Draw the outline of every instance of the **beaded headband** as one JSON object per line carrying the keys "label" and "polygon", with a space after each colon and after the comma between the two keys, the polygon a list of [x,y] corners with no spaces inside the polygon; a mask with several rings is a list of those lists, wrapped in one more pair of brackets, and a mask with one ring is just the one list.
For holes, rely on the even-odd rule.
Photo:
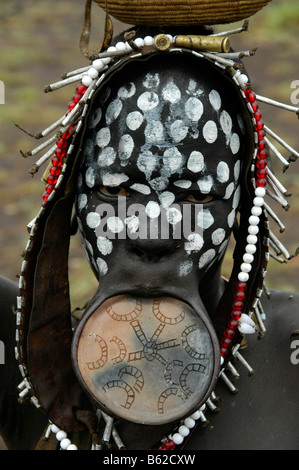
{"label": "beaded headband", "polygon": [[[46,140],[30,152],[23,153],[24,157],[42,155],[31,168],[30,173],[35,174],[44,164],[49,163],[43,178],[46,185],[42,203],[39,213],[29,225],[30,238],[26,248],[19,284],[21,293],[18,299],[17,326],[17,343],[16,354],[24,380],[20,385],[20,398],[24,397],[33,389],[23,356],[20,328],[25,300],[22,294],[26,289],[26,260],[32,248],[32,242],[40,219],[58,193],[76,150],[75,140],[80,134],[90,103],[95,92],[103,85],[113,72],[119,70],[124,63],[153,53],[180,52],[191,54],[201,60],[206,60],[214,64],[231,77],[245,104],[251,120],[254,139],[254,149],[251,161],[251,178],[253,197],[251,212],[248,220],[247,237],[242,262],[237,268],[237,280],[229,319],[220,342],[221,348],[222,367],[219,375],[232,392],[236,389],[226,374],[226,370],[234,372],[229,356],[239,359],[251,373],[252,368],[239,353],[240,344],[234,341],[237,331],[243,336],[258,331],[261,337],[266,331],[264,322],[266,318],[260,298],[263,291],[270,295],[265,280],[267,263],[270,256],[280,262],[291,259],[291,255],[270,229],[268,215],[278,225],[281,232],[285,230],[284,225],[265,200],[266,195],[278,202],[286,209],[289,207],[287,200],[288,192],[272,172],[267,163],[269,149],[281,163],[284,171],[298,158],[299,154],[280,137],[264,124],[258,103],[264,103],[299,114],[299,109],[255,94],[252,90],[247,75],[242,72],[240,62],[242,58],[252,56],[256,51],[231,52],[229,36],[245,29],[243,27],[232,31],[204,36],[173,36],[165,34],[135,38],[132,32],[125,35],[125,41],[117,43],[98,55],[86,67],[67,73],[61,80],[46,87],[44,92],[51,92],[67,85],[76,85],[75,93],[68,105],[68,111],[59,119],[37,135],[36,139]],[[191,416],[161,444],[160,449],[171,449],[182,444],[197,420],[206,421],[204,411],[208,408],[215,409],[213,393],[203,406]],[[259,231],[263,232],[262,249],[263,258],[260,263],[258,280],[255,284],[255,295],[250,301],[250,308],[243,314],[247,293],[247,285],[251,282],[252,268],[259,241]],[[56,433],[62,449],[73,449],[65,433],[52,423],[48,430]],[[118,447],[122,449],[122,443],[111,423],[111,418],[104,416]],[[278,149],[278,144],[291,155],[287,160]],[[30,400],[39,408],[38,398],[33,395]]]}

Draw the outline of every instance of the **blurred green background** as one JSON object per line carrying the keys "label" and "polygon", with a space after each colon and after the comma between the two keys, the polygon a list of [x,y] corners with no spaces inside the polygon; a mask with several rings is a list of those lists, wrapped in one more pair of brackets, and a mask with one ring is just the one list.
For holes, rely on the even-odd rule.
{"label": "blurred green background", "polygon": [[[44,94],[43,89],[46,84],[59,80],[63,73],[88,64],[79,49],[79,40],[83,24],[85,0],[54,0],[50,1],[32,0],[11,0],[7,2],[1,0],[0,19],[0,79],[5,85],[5,104],[0,104],[0,243],[1,249],[0,274],[15,280],[20,270],[21,256],[28,239],[26,226],[37,214],[42,202],[43,186],[40,180],[42,171],[32,178],[28,172],[34,160],[21,157],[20,150],[26,151],[36,147],[35,141],[15,127],[14,122],[34,134],[44,129],[63,114],[73,93],[72,85],[54,93]],[[299,0],[272,0],[272,2],[250,20],[249,31],[231,37],[232,45],[235,50],[258,48],[255,56],[244,60],[256,92],[290,104],[292,82],[299,79],[299,30]],[[78,236],[72,239],[70,259],[71,294],[74,307],[81,306],[94,293],[96,282],[85,259]],[[283,180],[293,195],[291,199],[291,210],[287,213],[277,206],[277,211],[288,227],[281,238],[292,254],[298,246],[299,184],[299,161],[284,176]],[[263,119],[270,127],[284,137],[292,146],[299,149],[299,122],[295,114],[277,110],[272,107],[262,105]],[[270,261],[267,282],[270,287],[298,291],[298,270],[299,256],[285,265]],[[101,43],[104,20],[101,8],[93,4],[92,48]],[[127,25],[114,21],[115,34],[126,29]],[[224,274],[229,276],[231,250],[224,266]],[[277,163],[277,173],[281,173],[281,164]],[[230,29],[240,24],[234,24],[221,29]]]}

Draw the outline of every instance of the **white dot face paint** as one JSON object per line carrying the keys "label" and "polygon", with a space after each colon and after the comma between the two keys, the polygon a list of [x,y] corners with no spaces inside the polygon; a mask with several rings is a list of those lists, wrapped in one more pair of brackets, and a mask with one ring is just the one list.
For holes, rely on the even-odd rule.
{"label": "white dot face paint", "polygon": [[149,195],[151,192],[151,188],[149,188],[149,186],[139,183],[135,183],[129,187],[131,188],[131,189],[145,195]]}
{"label": "white dot face paint", "polygon": [[160,214],[160,208],[158,203],[154,201],[149,201],[146,206],[145,208],[145,212],[149,218],[154,219],[154,218],[158,218]]}
{"label": "white dot face paint", "polygon": [[101,258],[98,257],[96,260],[98,271],[100,276],[102,276],[106,275],[108,271],[108,267],[106,261]]}
{"label": "white dot face paint", "polygon": [[235,220],[236,214],[235,210],[233,209],[228,216],[227,223],[228,221],[228,225],[231,229],[233,225]]}
{"label": "white dot face paint", "polygon": [[125,223],[130,234],[136,233],[139,227],[139,219],[137,216],[133,215],[129,217],[128,216],[125,220]]}
{"label": "white dot face paint", "polygon": [[122,86],[118,91],[118,98],[125,100],[131,98],[136,92],[136,87],[134,83],[132,82],[131,82],[126,86]]}
{"label": "white dot face paint", "polygon": [[140,96],[137,101],[137,104],[140,110],[141,109],[143,112],[147,112],[153,109],[158,106],[159,102],[159,98],[157,94],[153,92],[145,92],[140,95]]}
{"label": "white dot face paint", "polygon": [[234,155],[238,153],[240,148],[240,139],[238,135],[239,134],[233,133],[231,137],[230,146],[231,150]]}
{"label": "white dot face paint", "polygon": [[179,89],[173,82],[174,81],[170,81],[162,90],[162,95],[165,101],[170,101],[168,102],[174,103],[178,102],[181,98],[181,93]]}
{"label": "white dot face paint", "polygon": [[179,180],[174,182],[174,186],[184,189],[187,189],[191,187],[192,183],[190,180]]}
{"label": "white dot face paint", "polygon": [[93,188],[95,183],[95,178],[94,169],[90,167],[90,168],[87,169],[85,175],[85,180],[86,184],[89,188]]}
{"label": "white dot face paint", "polygon": [[161,122],[159,121],[154,120],[149,123],[146,126],[144,136],[145,134],[145,140],[147,144],[158,145],[164,142],[164,128]]}
{"label": "white dot face paint", "polygon": [[217,126],[215,122],[211,120],[207,121],[203,128],[203,136],[206,141],[206,142],[211,144],[215,142],[217,138],[218,134],[218,131]]}
{"label": "white dot face paint", "polygon": [[225,230],[222,228],[218,228],[213,232],[211,237],[212,239],[212,243],[215,245],[220,245],[224,239],[226,234]]}
{"label": "white dot face paint", "polygon": [[160,83],[160,78],[158,73],[153,73],[155,74],[149,73],[147,73],[145,78],[143,82],[143,85],[144,87],[149,89],[158,87]]}
{"label": "white dot face paint", "polygon": [[204,157],[201,152],[197,151],[192,151],[188,160],[187,164],[187,168],[194,173],[197,173],[203,170],[205,166]]}
{"label": "white dot face paint", "polygon": [[118,233],[122,232],[122,231],[124,228],[124,224],[120,218],[115,216],[116,217],[112,216],[114,217],[109,217],[107,220],[107,226],[110,231],[115,234]]}
{"label": "white dot face paint", "polygon": [[232,120],[230,116],[227,111],[226,112],[225,110],[221,112],[220,119],[220,124],[223,131],[226,135],[230,134],[232,129]]}
{"label": "white dot face paint", "polygon": [[104,174],[102,178],[103,186],[107,186],[114,187],[120,186],[123,183],[127,181],[128,181],[129,177],[126,175],[122,173],[119,174],[115,173],[106,173],[108,174]]}
{"label": "white dot face paint", "polygon": [[201,269],[205,268],[216,256],[216,252],[215,249],[210,249],[208,250],[200,256],[198,264],[198,268]]}
{"label": "white dot face paint", "polygon": [[105,256],[111,254],[113,247],[111,240],[102,236],[98,236],[97,239],[97,247],[100,253]]}
{"label": "white dot face paint", "polygon": [[106,124],[109,125],[118,117],[121,111],[123,105],[121,100],[119,99],[114,99],[108,106],[106,112]]}
{"label": "white dot face paint", "polygon": [[227,163],[222,161],[221,163],[220,161],[217,167],[217,179],[221,182],[223,183],[228,181],[230,177],[230,173],[229,168]]}
{"label": "white dot face paint", "polygon": [[171,125],[170,130],[170,132],[174,142],[177,143],[182,141],[183,140],[184,140],[188,133],[188,128],[182,120],[177,120]]}
{"label": "white dot face paint", "polygon": [[101,218],[99,214],[95,212],[89,212],[87,215],[86,220],[87,226],[93,229],[99,226],[100,222],[101,222]]}
{"label": "white dot face paint", "polygon": [[82,193],[78,195],[77,204],[78,210],[81,211],[82,209],[86,207],[87,203],[87,195],[83,193]]}
{"label": "white dot face paint", "polygon": [[97,162],[100,168],[101,167],[105,167],[109,166],[115,161],[116,155],[116,151],[111,147],[106,147],[99,153]]}
{"label": "white dot face paint", "polygon": [[184,277],[188,275],[191,271],[193,267],[193,263],[192,260],[186,260],[186,261],[180,264],[179,269],[179,275],[180,277]]}
{"label": "white dot face paint", "polygon": [[219,111],[221,106],[221,98],[218,92],[218,91],[213,89],[209,94],[209,100],[213,108],[217,111]]}
{"label": "white dot face paint", "polygon": [[175,196],[172,192],[168,191],[164,191],[159,197],[159,199],[163,207],[168,207],[172,205],[175,200]]}
{"label": "white dot face paint", "polygon": [[167,209],[166,218],[167,218],[167,222],[171,225],[175,225],[180,222],[181,222],[182,218],[182,214],[180,210],[174,207]]}
{"label": "white dot face paint", "polygon": [[200,190],[202,194],[208,194],[210,193],[213,186],[213,180],[211,175],[208,175],[204,176],[200,179],[197,182],[199,189]]}
{"label": "white dot face paint", "polygon": [[200,251],[203,246],[204,242],[204,241],[201,235],[197,233],[191,233],[187,238],[187,240],[189,241],[185,242],[185,249],[188,254],[191,254],[192,252],[196,252]]}
{"label": "white dot face paint", "polygon": [[201,101],[197,98],[196,97],[192,97],[187,100],[187,101],[185,105],[185,112],[187,117],[192,121],[197,122],[202,117],[203,111],[203,105]]}
{"label": "white dot face paint", "polygon": [[96,142],[98,146],[102,148],[107,146],[109,144],[111,137],[110,130],[108,127],[104,127],[99,130],[96,137]]}
{"label": "white dot face paint", "polygon": [[197,216],[197,226],[203,229],[207,229],[214,224],[214,218],[209,209],[204,209],[200,211]]}
{"label": "white dot face paint", "polygon": [[138,111],[134,111],[134,112],[129,113],[126,119],[126,123],[129,129],[133,131],[137,130],[142,124],[144,120],[144,118],[142,114]]}
{"label": "white dot face paint", "polygon": [[134,148],[134,142],[132,137],[128,134],[124,134],[120,139],[118,149],[118,155],[122,163],[126,163],[131,156]]}

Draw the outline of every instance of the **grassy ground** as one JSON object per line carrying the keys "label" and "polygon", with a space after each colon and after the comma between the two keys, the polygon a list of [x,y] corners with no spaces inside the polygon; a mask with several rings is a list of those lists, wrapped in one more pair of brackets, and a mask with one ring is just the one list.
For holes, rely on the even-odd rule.
{"label": "grassy ground", "polygon": [[[39,0],[12,0],[1,5],[0,20],[0,79],[5,83],[5,104],[0,105],[0,195],[1,199],[0,214],[0,242],[1,248],[0,273],[14,280],[20,269],[21,254],[27,242],[26,224],[39,212],[43,190],[39,173],[32,179],[28,172],[33,162],[20,157],[20,149],[25,151],[35,146],[35,142],[15,127],[15,122],[32,133],[40,131],[63,114],[72,92],[70,88],[46,95],[42,92],[44,85],[59,79],[62,73],[87,64],[81,54],[78,45],[83,22],[84,0],[54,0],[46,2]],[[298,41],[299,6],[297,0],[272,0],[274,1],[251,20],[248,32],[232,37],[232,44],[235,49],[259,48],[254,58],[246,59],[246,66],[251,76],[256,92],[290,103],[291,81],[299,80]],[[82,305],[94,291],[96,285],[82,252],[79,239],[75,238],[72,242],[70,262],[72,296],[74,305]],[[298,223],[299,205],[298,164],[287,173],[288,187],[293,192],[292,213],[282,214],[283,219],[287,219],[288,231],[282,238],[292,252],[298,245]],[[287,138],[290,144],[299,148],[298,133],[298,119],[291,113],[274,111],[266,107],[263,111],[264,120],[277,131]],[[297,290],[298,258],[287,265],[272,263],[269,271],[268,284],[274,287]],[[93,24],[92,39],[94,44],[101,40],[103,17],[99,8],[95,4],[93,10],[95,17]],[[114,22],[116,33],[125,27],[119,23]],[[228,263],[225,267],[225,275],[229,271]]]}

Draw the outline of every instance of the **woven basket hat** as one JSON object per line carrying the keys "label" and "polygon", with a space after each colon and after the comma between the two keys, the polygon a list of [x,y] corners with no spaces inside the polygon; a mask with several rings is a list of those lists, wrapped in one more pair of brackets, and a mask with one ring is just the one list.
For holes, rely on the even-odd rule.
{"label": "woven basket hat", "polygon": [[125,23],[134,25],[138,24],[143,25],[180,25],[184,26],[189,25],[206,25],[230,23],[242,20],[251,16],[258,12],[261,8],[267,5],[271,0],[94,0],[104,9],[108,8],[109,14],[118,20]]}

